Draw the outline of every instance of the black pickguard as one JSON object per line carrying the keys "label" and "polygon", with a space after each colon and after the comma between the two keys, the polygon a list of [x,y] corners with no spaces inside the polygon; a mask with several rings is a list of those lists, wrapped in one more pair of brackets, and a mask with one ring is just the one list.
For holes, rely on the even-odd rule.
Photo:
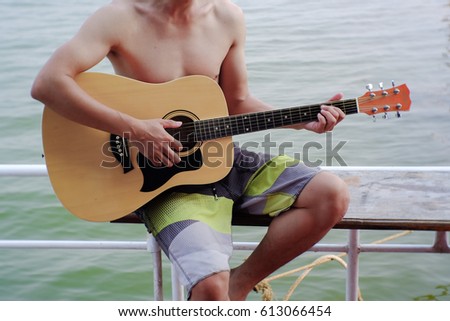
{"label": "black pickguard", "polygon": [[188,156],[182,158],[180,162],[172,167],[157,167],[152,164],[149,160],[140,153],[138,154],[137,159],[138,164],[144,178],[144,182],[140,192],[150,192],[156,190],[170,180],[174,176],[179,173],[187,171],[193,171],[199,169],[203,164],[201,150],[197,149],[195,152]]}

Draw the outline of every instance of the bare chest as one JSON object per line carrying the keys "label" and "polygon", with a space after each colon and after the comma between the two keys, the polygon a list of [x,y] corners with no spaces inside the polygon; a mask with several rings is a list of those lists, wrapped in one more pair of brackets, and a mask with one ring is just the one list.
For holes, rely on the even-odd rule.
{"label": "bare chest", "polygon": [[154,29],[156,30],[137,30],[124,39],[114,53],[109,56],[114,66],[116,73],[144,81],[155,83],[164,82],[188,75],[205,75],[213,79],[218,79],[221,66],[231,46],[231,42],[219,28],[198,28],[188,31]]}

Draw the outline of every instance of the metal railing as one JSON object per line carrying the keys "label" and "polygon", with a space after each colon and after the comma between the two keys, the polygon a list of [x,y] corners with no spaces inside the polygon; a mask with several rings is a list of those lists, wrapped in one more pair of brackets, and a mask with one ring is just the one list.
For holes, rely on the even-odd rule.
{"label": "metal railing", "polygon": [[[346,253],[348,255],[347,264],[346,289],[346,300],[358,300],[359,260],[359,254],[363,252],[392,253],[450,253],[447,235],[447,231],[435,231],[435,238],[433,244],[414,245],[408,244],[360,244],[360,231],[352,228],[348,233],[348,239],[346,244],[328,244],[318,243],[308,251],[319,252]],[[147,251],[153,255],[154,300],[163,300],[162,267],[162,257],[161,250],[150,233],[147,240],[134,242],[126,241],[114,241],[102,240],[96,241],[32,240],[0,240],[0,248],[17,249],[68,249],[123,250],[140,250]],[[28,177],[47,176],[47,171],[45,165],[0,165],[0,177]],[[172,292],[172,300],[184,300],[184,291],[173,268],[171,272]],[[234,249],[241,251],[250,251],[256,248],[258,242],[233,242]],[[450,171],[450,167],[395,167],[396,170],[426,171],[442,170]],[[348,170],[390,170],[390,167],[345,167],[343,168],[333,168],[333,170],[343,171]]]}

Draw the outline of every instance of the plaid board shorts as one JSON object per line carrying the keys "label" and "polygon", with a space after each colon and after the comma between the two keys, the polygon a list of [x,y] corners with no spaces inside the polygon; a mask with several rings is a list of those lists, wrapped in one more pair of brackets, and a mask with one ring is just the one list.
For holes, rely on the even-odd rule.
{"label": "plaid board shorts", "polygon": [[232,216],[241,213],[276,216],[280,213],[289,209],[308,182],[319,172],[319,168],[310,168],[299,161],[287,156],[272,156],[235,148],[233,168],[225,178],[213,184],[201,185],[189,185],[172,188],[151,201],[136,212],[156,239],[162,249],[171,261],[178,273],[181,282],[190,295],[192,287],[202,280],[216,273],[230,270],[229,261],[232,254],[231,222]]}

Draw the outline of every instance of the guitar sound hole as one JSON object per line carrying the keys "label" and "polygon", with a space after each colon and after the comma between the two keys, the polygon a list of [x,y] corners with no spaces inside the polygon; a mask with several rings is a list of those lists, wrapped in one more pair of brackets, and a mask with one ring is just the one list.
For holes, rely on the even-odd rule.
{"label": "guitar sound hole", "polygon": [[196,151],[201,144],[197,139],[194,127],[195,116],[190,117],[184,114],[176,114],[171,116],[173,117],[168,118],[164,118],[182,122],[182,126],[178,128],[171,128],[165,129],[171,136],[180,141],[183,146],[183,148],[180,153],[181,158],[191,154]]}

